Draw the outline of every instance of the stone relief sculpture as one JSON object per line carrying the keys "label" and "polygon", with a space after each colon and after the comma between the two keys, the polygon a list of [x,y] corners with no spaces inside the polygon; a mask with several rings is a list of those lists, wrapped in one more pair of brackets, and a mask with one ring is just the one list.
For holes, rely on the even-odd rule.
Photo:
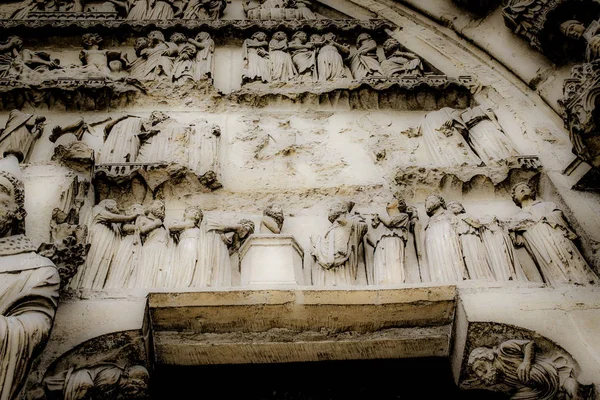
{"label": "stone relief sculpture", "polygon": [[24,189],[16,159],[11,155],[0,162],[0,189],[2,216],[0,223],[0,280],[1,284],[0,289],[0,399],[17,400],[27,378],[34,358],[41,353],[50,335],[57,306],[60,280],[58,271],[50,260],[37,254],[34,246],[25,235],[24,225],[26,213],[24,206]]}
{"label": "stone relief sculpture", "polygon": [[48,398],[60,398],[66,400],[82,400],[98,398],[101,393],[103,398],[110,400],[124,399],[131,400],[148,398],[149,372],[144,366],[138,365],[129,366],[125,368],[109,363],[99,363],[93,365],[79,368],[73,367],[56,375],[44,378],[43,386]]}
{"label": "stone relief sculpture", "polygon": [[385,232],[374,242],[375,246],[373,266],[374,284],[392,284],[403,283],[406,281],[405,260],[405,253],[409,232],[413,230],[414,224],[414,218],[419,218],[416,214],[416,210],[409,210],[404,200],[400,199],[389,203],[386,208],[386,215],[379,214],[374,217],[371,224],[372,228],[377,228],[381,223],[386,228]]}
{"label": "stone relief sculpture", "polygon": [[175,15],[175,6],[174,2],[170,1],[160,0],[151,0],[149,3],[149,7],[145,19],[152,20],[166,20],[173,19]]}
{"label": "stone relief sculpture", "polygon": [[274,33],[269,45],[270,74],[272,82],[286,82],[294,80],[297,74],[292,58],[288,51],[288,47],[287,36],[284,32],[280,31],[275,33]]}
{"label": "stone relief sculpture", "polygon": [[44,127],[46,118],[43,116],[25,113],[18,110],[14,110],[10,112],[9,117],[4,128],[0,134],[0,151],[3,157],[12,154],[21,162],[27,162],[35,141],[41,137]]}
{"label": "stone relief sculpture", "polygon": [[181,14],[181,18],[186,19],[204,19],[217,20],[222,16],[227,4],[226,0],[188,0],[183,7]]}
{"label": "stone relief sculpture", "polygon": [[409,76],[422,76],[424,67],[421,60],[417,55],[402,50],[400,43],[395,38],[389,38],[383,43],[383,48],[386,59],[381,64],[381,68],[383,75],[389,79],[393,79],[394,77]]}
{"label": "stone relief sculpture", "polygon": [[243,46],[244,67],[242,77],[242,83],[257,81],[266,83],[271,81],[271,71],[268,48],[267,35],[263,32],[255,32],[250,39],[245,39]]}
{"label": "stone relief sculpture", "polygon": [[171,36],[170,41],[178,47],[174,52],[174,56],[172,77],[172,81],[179,84],[182,84],[188,81],[195,82],[205,79],[210,79],[212,75],[213,63],[214,42],[208,33],[204,32],[200,32],[194,39],[188,39],[181,33],[176,33]]}
{"label": "stone relief sculpture", "polygon": [[172,248],[168,232],[164,226],[165,206],[163,202],[159,200],[155,200],[147,206],[145,217],[142,217],[140,223],[140,232],[142,236],[143,242],[140,261],[135,277],[132,282],[133,287],[149,288],[162,287],[166,282],[168,274],[167,266],[170,260],[171,252]]}
{"label": "stone relief sculpture", "polygon": [[429,220],[425,229],[424,240],[424,246],[429,268],[429,274],[432,282],[456,282],[461,281],[469,277],[464,261],[460,238],[454,223],[454,215],[450,212],[446,210],[446,204],[444,199],[438,195],[428,196],[425,203],[426,210]]}
{"label": "stone relief sculpture", "polygon": [[17,36],[10,36],[5,43],[0,43],[0,79],[14,79],[27,80],[29,79],[38,80],[48,71],[61,69],[60,60],[56,59],[52,59],[50,54],[44,51],[34,51],[23,48],[23,40]]}
{"label": "stone relief sculpture", "polygon": [[517,216],[511,229],[514,234],[514,239],[517,246],[524,246],[536,263],[545,281],[553,285],[568,283],[572,283],[584,285],[597,283],[598,279],[592,271],[574,243],[577,236],[570,227],[561,211],[554,203],[537,200],[535,192],[527,183],[519,183],[513,187],[512,192],[513,200],[523,211]]}
{"label": "stone relief sculpture", "polygon": [[263,212],[263,216],[261,222],[260,229],[260,233],[265,233],[280,234],[283,226],[284,220],[284,213],[282,208],[280,204],[276,203],[269,203]]}
{"label": "stone relief sculpture", "polygon": [[460,240],[461,249],[465,265],[470,279],[475,280],[494,280],[494,276],[488,261],[487,253],[480,234],[480,230],[482,226],[480,221],[471,215],[467,214],[462,204],[455,201],[451,201],[446,204],[447,209],[454,214],[453,223],[457,234]]}
{"label": "stone relief sculpture", "polygon": [[574,399],[594,399],[594,385],[582,385],[576,380],[573,369],[563,356],[550,357],[538,353],[535,342],[531,340],[512,340],[505,341],[495,348],[479,347],[472,350],[468,359],[468,368],[484,386],[491,386],[502,384],[508,388],[511,399],[519,399],[528,400],[565,398]]}
{"label": "stone relief sculpture", "polygon": [[117,74],[129,68],[129,62],[122,53],[117,51],[101,50],[100,45],[103,40],[99,34],[95,33],[87,33],[82,36],[82,40],[84,49],[80,53],[79,58],[83,66],[81,70],[83,74],[88,74],[92,76],[108,77],[112,74]]}
{"label": "stone relief sculpture", "polygon": [[436,111],[428,113],[424,118],[419,128],[420,133],[422,136],[430,156],[436,160],[436,165],[441,167],[465,165],[477,165],[481,164],[481,160],[468,145],[464,137],[468,132],[456,110],[447,107]]}
{"label": "stone relief sculpture", "polygon": [[248,19],[269,20],[278,20],[282,19],[293,20],[297,19],[302,20],[314,20],[318,18],[310,8],[311,4],[311,0],[260,0],[261,2],[257,4],[250,5],[249,0],[244,0],[242,5]]}
{"label": "stone relief sculpture", "polygon": [[513,243],[505,226],[506,224],[500,221],[495,217],[488,216],[482,221],[481,236],[487,255],[487,259],[494,276],[497,281],[527,281],[527,280],[520,263],[515,253]]}
{"label": "stone relief sculpture", "polygon": [[140,143],[138,135],[144,128],[145,123],[150,126],[155,125],[161,121],[162,116],[153,112],[150,116],[149,121],[144,121],[142,118],[130,115],[122,115],[109,122],[104,129],[104,143],[97,157],[97,163],[112,163],[133,162],[137,157],[139,149]]}
{"label": "stone relief sculpture", "polygon": [[311,254],[317,264],[317,268],[313,277],[313,284],[323,286],[340,286],[361,284],[361,276],[364,281],[368,275],[365,263],[363,238],[367,235],[368,225],[360,215],[350,215],[355,203],[347,202],[336,202],[329,210],[328,220],[331,224],[330,228],[321,236],[311,236]]}
{"label": "stone relief sculpture", "polygon": [[191,287],[195,274],[200,274],[198,263],[201,237],[201,232],[200,225],[203,219],[203,214],[201,209],[196,206],[189,206],[184,210],[183,220],[174,222],[169,228],[171,234],[176,235],[176,245],[175,260],[174,265],[178,266],[172,269],[165,285],[167,287]]}
{"label": "stone relief sculpture", "polygon": [[298,31],[292,36],[292,40],[288,44],[288,49],[290,49],[293,63],[298,74],[297,78],[299,82],[314,82],[317,80],[316,61],[316,50],[314,44],[308,42],[308,35],[303,31]]}
{"label": "stone relief sculpture", "polygon": [[326,33],[323,35],[311,35],[310,42],[318,49],[317,62],[318,80],[321,82],[346,78],[350,75],[344,64],[343,58],[349,55],[350,51],[348,46],[337,42],[335,34],[331,33]]}
{"label": "stone relief sculpture", "polygon": [[586,50],[585,59],[589,62],[596,60],[600,55],[600,21],[594,21],[587,27],[582,23],[577,20],[569,20],[564,22],[560,26],[560,30],[565,36],[579,41],[583,40],[586,44]]}
{"label": "stone relief sculpture", "polygon": [[357,37],[356,50],[349,58],[350,67],[353,77],[358,80],[373,77],[381,77],[383,76],[376,52],[377,50],[377,44],[368,33],[362,33]]}
{"label": "stone relief sculpture", "polygon": [[[139,51],[139,61],[133,62],[130,72],[132,77],[142,80],[155,81],[166,80],[168,81],[172,79],[173,61],[172,56],[176,54],[177,48],[176,44],[166,41],[164,35],[161,31],[151,31],[147,37],[147,46]],[[169,4],[164,2],[159,2],[162,4]]]}

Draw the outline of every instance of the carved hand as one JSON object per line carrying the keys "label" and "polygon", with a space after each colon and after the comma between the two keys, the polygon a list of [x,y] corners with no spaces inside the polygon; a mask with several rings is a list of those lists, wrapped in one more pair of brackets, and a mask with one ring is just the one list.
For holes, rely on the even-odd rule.
{"label": "carved hand", "polygon": [[531,363],[528,361],[523,361],[519,366],[517,370],[517,374],[520,381],[524,383],[528,383],[530,380],[531,367]]}

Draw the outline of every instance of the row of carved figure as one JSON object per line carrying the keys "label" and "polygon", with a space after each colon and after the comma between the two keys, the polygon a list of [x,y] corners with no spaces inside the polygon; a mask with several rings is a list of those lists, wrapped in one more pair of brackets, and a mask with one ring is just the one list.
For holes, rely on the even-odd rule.
{"label": "row of carved figure", "polygon": [[288,82],[292,81],[309,82],[317,82],[334,81],[340,79],[391,78],[403,76],[422,76],[423,64],[417,55],[402,50],[400,43],[392,38],[387,39],[383,45],[385,59],[380,62],[377,52],[378,45],[369,34],[363,33],[358,36],[355,51],[351,51],[349,46],[338,39],[334,33],[316,34],[309,35],[303,31],[295,32],[290,41],[285,31],[274,32],[270,40],[265,32],[255,32],[251,38],[244,41],[243,51],[244,61],[243,82]]}
{"label": "row of carved figure", "polygon": [[[0,47],[0,78],[7,80],[21,80],[34,81],[65,78],[89,79],[94,78],[118,78],[130,77],[143,81],[165,81],[180,84],[211,79],[214,66],[215,43],[208,33],[200,32],[193,38],[178,32],[172,34],[167,41],[162,31],[152,31],[145,37],[136,38],[134,47],[136,58],[130,61],[128,52],[101,49],[102,37],[94,32],[82,36],[84,50],[79,53],[80,65],[62,65],[59,59],[53,57],[47,52],[24,49],[22,39],[12,35]],[[365,78],[392,79],[404,76],[421,76],[423,72],[423,63],[417,55],[403,50],[399,42],[391,37],[383,43],[385,58],[380,62],[377,52],[378,44],[365,32],[358,36],[355,52],[348,45],[343,43],[332,33],[308,35],[305,31],[296,32],[289,42],[286,32],[278,31],[268,40],[265,32],[257,32],[244,42],[243,49],[244,66],[242,82],[321,82],[348,79],[360,80]]]}
{"label": "row of carved figure", "polygon": [[[390,203],[385,213],[371,217],[370,224],[364,216],[352,212],[353,204],[346,202],[334,203],[329,212],[330,227],[324,235],[312,236],[310,253],[319,267],[313,270],[313,285],[324,286],[373,284],[378,285],[407,283],[406,251],[408,243],[415,247],[419,265],[420,281],[442,283],[466,280],[509,281],[528,281],[516,254],[514,246],[525,246],[544,281],[553,285],[565,283],[592,284],[598,281],[574,243],[576,236],[554,203],[538,201],[531,187],[526,184],[517,184],[513,190],[514,202],[523,209],[512,221],[502,222],[492,216],[483,221],[467,213],[461,204],[455,201],[447,203],[438,195],[428,197],[424,206],[429,217],[426,227],[422,229],[416,209],[409,207],[401,200]],[[254,231],[254,223],[247,219],[233,225],[222,225],[205,220],[199,207],[188,207],[182,219],[168,227],[164,225],[165,207],[163,202],[156,200],[146,207],[139,204],[132,205],[124,215],[120,213],[114,200],[103,200],[94,209],[90,232],[90,249],[85,265],[71,281],[70,287],[94,289],[129,287],[133,288],[231,286],[232,264],[230,258]],[[280,234],[285,216],[280,205],[272,204],[265,211],[260,230]],[[368,265],[366,252],[370,245],[374,250],[372,265]]]}
{"label": "row of carved figure", "polygon": [[[10,18],[21,20],[26,19],[49,18],[43,14],[54,14],[92,12],[102,13],[106,16],[115,13],[115,17],[131,20],[209,19],[214,20],[221,18],[228,3],[224,0],[188,0],[184,1],[162,0],[149,1],[145,0],[108,0],[103,2],[80,0],[67,1],[61,0],[24,0],[19,9],[12,14]],[[243,0],[242,5],[245,14],[248,19],[265,20],[289,20],[293,19],[308,20],[318,19],[316,15],[311,9],[312,4],[311,0],[262,0],[251,4],[249,0]]]}

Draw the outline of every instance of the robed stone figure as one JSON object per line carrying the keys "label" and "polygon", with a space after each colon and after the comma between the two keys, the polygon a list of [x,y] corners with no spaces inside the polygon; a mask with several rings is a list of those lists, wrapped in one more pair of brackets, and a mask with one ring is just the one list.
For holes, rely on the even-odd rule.
{"label": "robed stone figure", "polygon": [[[59,291],[60,278],[57,269],[50,260],[35,253],[36,248],[24,234],[24,191],[23,184],[16,173],[7,172],[5,165],[12,163],[17,164],[15,158],[11,156],[2,161],[0,172],[0,304],[0,400],[16,400],[26,380],[33,360],[42,350],[48,340],[56,310]],[[14,170],[19,171],[17,166]]]}

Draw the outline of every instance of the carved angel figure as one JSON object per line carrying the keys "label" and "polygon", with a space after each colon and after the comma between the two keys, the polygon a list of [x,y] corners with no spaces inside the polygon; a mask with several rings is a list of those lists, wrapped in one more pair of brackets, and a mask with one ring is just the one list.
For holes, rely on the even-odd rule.
{"label": "carved angel figure", "polygon": [[183,84],[187,81],[195,81],[194,71],[195,73],[195,60],[197,52],[197,47],[189,42],[184,34],[177,32],[170,36],[170,42],[174,43],[177,47],[174,51],[175,58],[173,62],[172,81],[179,84]]}
{"label": "carved angel figure", "polygon": [[511,398],[515,400],[529,400],[566,398],[576,400],[584,400],[593,399],[593,387],[581,385],[575,378],[573,369],[562,356],[551,358],[537,353],[535,342],[528,340],[507,340],[495,348],[483,347],[476,348],[469,354],[468,367],[481,383],[485,386],[490,386],[501,384],[508,386]]}
{"label": "carved angel figure", "polygon": [[420,58],[416,55],[402,50],[400,43],[395,38],[389,38],[383,43],[383,48],[386,59],[381,64],[381,69],[384,76],[391,78],[405,76],[421,76],[423,73],[423,64]]}
{"label": "carved angel figure", "polygon": [[308,35],[303,31],[298,31],[293,35],[292,40],[288,44],[288,48],[291,52],[293,62],[298,75],[297,79],[302,82],[313,82],[317,80],[316,61],[316,53],[314,44],[308,42]]}
{"label": "carved angel figure", "polygon": [[323,36],[312,34],[309,42],[319,49],[317,57],[317,62],[318,80],[322,82],[345,78],[348,77],[344,63],[343,58],[350,53],[349,47],[337,42],[335,34],[331,33],[325,33]]}
{"label": "carved angel figure", "polygon": [[50,260],[36,254],[36,248],[25,235],[24,220],[26,213],[24,206],[24,187],[20,177],[20,170],[14,157],[10,156],[0,162],[0,283],[0,399],[15,400],[20,398],[19,394],[26,381],[34,358],[41,353],[50,335],[57,306],[60,280],[58,271]]}
{"label": "carved angel figure", "polygon": [[271,81],[271,68],[269,58],[267,35],[263,32],[255,32],[250,39],[246,39],[243,45],[244,67],[242,76],[242,80],[244,83],[248,82],[259,81],[266,83]]}
{"label": "carved angel figure", "polygon": [[554,203],[537,200],[534,190],[526,183],[519,183],[513,187],[512,192],[513,200],[523,211],[516,216],[516,221],[511,228],[515,236],[515,243],[525,247],[536,263],[545,281],[551,284],[572,283],[584,285],[598,283],[598,277],[593,273],[573,241],[578,237],[569,226],[562,212]]}
{"label": "carved angel figure", "polygon": [[174,260],[177,267],[171,270],[171,275],[167,278],[166,287],[190,287],[194,276],[197,271],[197,265],[199,257],[200,243],[200,224],[203,218],[202,210],[196,206],[189,206],[184,211],[183,220],[175,221],[169,228],[171,234],[177,235],[177,245]]}
{"label": "carved angel figure", "polygon": [[270,69],[271,81],[276,82],[286,82],[294,80],[297,74],[296,68],[295,68],[291,57],[288,51],[287,35],[283,31],[274,32],[272,39],[269,43],[269,51]]}
{"label": "carved angel figure", "polygon": [[429,220],[425,229],[424,240],[425,251],[429,267],[429,273],[432,282],[456,282],[464,279],[468,279],[469,276],[464,262],[460,239],[453,223],[454,215],[450,212],[446,210],[446,205],[444,199],[438,195],[428,196],[425,203],[426,210]]}
{"label": "carved angel figure", "polygon": [[357,37],[356,50],[349,58],[350,68],[354,79],[359,80],[370,77],[384,77],[377,56],[377,44],[368,33],[362,33]]}

